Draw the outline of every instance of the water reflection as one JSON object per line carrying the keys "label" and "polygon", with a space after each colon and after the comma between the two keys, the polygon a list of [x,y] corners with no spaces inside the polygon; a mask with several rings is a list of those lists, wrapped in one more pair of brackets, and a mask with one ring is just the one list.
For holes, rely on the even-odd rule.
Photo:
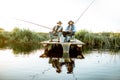
{"label": "water reflection", "polygon": [[6,49],[7,48],[8,44],[2,43],[0,41],[0,49]]}
{"label": "water reflection", "polygon": [[98,53],[98,51],[93,51],[88,54],[84,54],[85,58],[86,59],[79,59],[68,57],[69,58],[61,57],[55,57],[39,58],[39,54],[40,55],[45,51],[43,50],[39,50],[34,54],[32,54],[28,56],[18,56],[20,57],[13,56],[16,54],[13,54],[11,49],[7,49],[5,50],[0,50],[0,80],[120,80],[120,54],[113,54],[107,51],[107,52]]}
{"label": "water reflection", "polygon": [[73,68],[74,70],[75,64],[74,59],[70,58],[65,59],[67,58],[49,58],[49,64],[51,64],[53,68],[55,68],[57,73],[61,73],[62,71],[62,66],[64,66],[65,64],[67,71],[68,75],[69,73],[73,73]]}
{"label": "water reflection", "polygon": [[28,54],[32,53],[32,52],[37,50],[41,48],[41,45],[39,44],[27,44],[23,43],[25,44],[21,43],[23,44],[17,43],[19,44],[11,44],[10,43],[9,48],[12,48],[14,54]]}
{"label": "water reflection", "polygon": [[[75,66],[75,59],[84,59],[84,56],[79,54],[75,55],[77,56],[71,55],[67,55],[70,53],[64,53],[60,54],[60,52],[58,57],[58,55],[56,57],[56,54],[59,54],[57,52],[55,55],[55,53],[49,53],[49,55],[42,54],[40,57],[43,58],[49,58],[49,59],[48,63],[52,65],[51,66],[55,69],[57,73],[61,73],[62,71],[62,67],[65,66],[67,71],[66,73],[68,74],[72,74]],[[74,54],[75,54],[75,53],[74,52]],[[44,55],[45,55],[45,56],[44,57]],[[78,58],[78,56],[79,56],[79,57]]]}
{"label": "water reflection", "polygon": [[[77,47],[77,45],[71,45],[69,51],[67,52],[68,51],[63,51],[63,48],[61,44],[56,44],[58,45],[54,44],[56,45],[46,45],[44,51],[45,52],[41,55],[39,56],[42,57],[57,57],[58,58],[70,56],[68,57],[73,58],[79,58],[83,59],[84,57],[82,53],[82,51],[81,47]],[[65,55],[65,53],[66,53],[66,54]],[[67,54],[68,53],[70,54]]]}
{"label": "water reflection", "polygon": [[74,58],[75,60],[75,58],[80,59],[84,59],[84,56],[83,55],[80,47],[77,47],[77,45],[72,45],[71,44],[70,49],[67,53],[67,51],[63,51],[63,49],[62,45],[58,44],[54,44],[56,45],[46,45],[44,51],[45,52],[41,55],[39,56],[42,58],[49,58],[49,59],[48,63],[52,65],[51,66],[55,69],[57,73],[61,73],[62,71],[62,67],[65,66],[67,70],[67,72],[68,74],[73,73],[73,70],[75,66]]}

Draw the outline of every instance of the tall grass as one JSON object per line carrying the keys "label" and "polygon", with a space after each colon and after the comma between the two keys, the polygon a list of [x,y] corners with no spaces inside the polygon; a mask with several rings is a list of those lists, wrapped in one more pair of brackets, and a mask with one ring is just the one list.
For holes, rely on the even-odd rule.
{"label": "tall grass", "polygon": [[5,43],[9,40],[10,36],[9,34],[11,33],[4,31],[0,31],[0,43]]}
{"label": "tall grass", "polygon": [[81,30],[79,31],[75,34],[75,36],[76,38],[84,42],[85,44],[86,42],[86,44],[85,48],[90,50],[93,49],[103,49],[116,50],[120,50],[120,33],[105,32],[99,33],[93,33],[86,30]]}
{"label": "tall grass", "polygon": [[37,43],[46,39],[48,39],[47,36],[48,35],[44,35],[43,37],[43,33],[39,33],[33,32],[27,29],[22,29],[16,28],[11,32],[11,36],[10,41],[24,43]]}
{"label": "tall grass", "polygon": [[[86,30],[81,30],[77,32],[76,31],[75,37],[79,40],[83,41],[86,45],[85,44],[84,49],[89,50],[95,49],[99,49],[100,51],[100,49],[104,50],[102,49],[116,50],[120,50],[120,33],[107,32],[97,33],[90,32]],[[11,42],[18,43],[38,43],[42,41],[50,39],[49,38],[49,37],[48,33],[39,33],[31,31],[28,29],[24,29],[14,28],[13,31],[9,32],[4,31],[4,29],[0,29],[0,44],[3,45],[5,43]]]}

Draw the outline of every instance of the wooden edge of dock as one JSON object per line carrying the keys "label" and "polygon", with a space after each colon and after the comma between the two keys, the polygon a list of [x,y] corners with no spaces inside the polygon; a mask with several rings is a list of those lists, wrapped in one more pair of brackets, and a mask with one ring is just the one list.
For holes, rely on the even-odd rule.
{"label": "wooden edge of dock", "polygon": [[77,39],[73,40],[72,40],[69,42],[58,42],[57,39],[53,39],[53,41],[51,43],[48,39],[48,41],[39,42],[42,44],[66,44],[79,45],[85,45],[85,43]]}

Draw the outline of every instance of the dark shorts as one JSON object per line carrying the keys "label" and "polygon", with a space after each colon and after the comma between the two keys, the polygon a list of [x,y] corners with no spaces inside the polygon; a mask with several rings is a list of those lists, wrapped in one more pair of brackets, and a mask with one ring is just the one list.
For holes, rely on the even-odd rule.
{"label": "dark shorts", "polygon": [[71,36],[75,34],[75,32],[71,32],[63,31],[62,33],[64,37],[69,36]]}

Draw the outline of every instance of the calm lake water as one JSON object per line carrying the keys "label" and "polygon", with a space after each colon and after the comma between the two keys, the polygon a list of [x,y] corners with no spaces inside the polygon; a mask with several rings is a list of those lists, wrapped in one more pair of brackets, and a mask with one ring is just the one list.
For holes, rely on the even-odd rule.
{"label": "calm lake water", "polygon": [[[98,53],[98,51],[92,51],[87,54],[83,54],[85,58],[86,59],[72,59],[71,58],[72,62],[71,64],[65,63],[61,64],[61,71],[57,71],[57,69],[53,63],[52,61],[57,62],[57,60],[59,59],[54,58],[42,58],[38,57],[43,53],[43,50],[37,50],[30,53],[29,55],[25,54],[14,54],[14,51],[11,49],[4,49],[0,50],[0,80],[120,80],[120,53],[112,53],[108,51]],[[71,67],[69,67],[72,71],[72,73],[69,73],[68,68],[69,65]],[[58,60],[63,60],[65,59],[60,59]]]}

